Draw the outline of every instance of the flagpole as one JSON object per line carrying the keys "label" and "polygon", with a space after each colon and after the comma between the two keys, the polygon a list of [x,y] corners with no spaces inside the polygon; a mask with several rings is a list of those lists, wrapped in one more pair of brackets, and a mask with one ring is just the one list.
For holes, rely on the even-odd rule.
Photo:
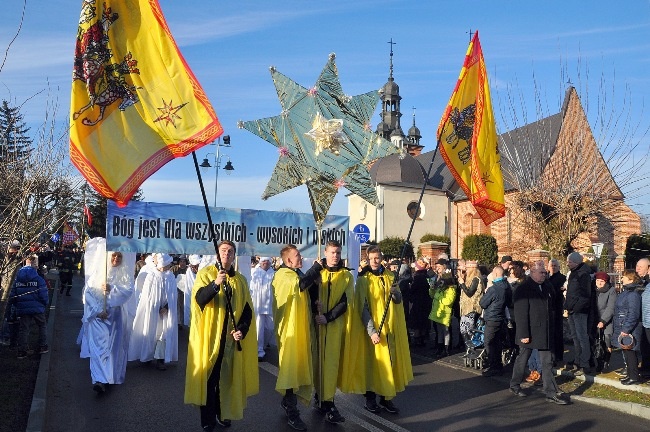
{"label": "flagpole", "polygon": [[[214,230],[214,225],[212,221],[211,215],[206,196],[198,162],[195,151],[192,151],[192,154],[196,172],[208,221],[213,244],[216,256],[216,267],[220,272],[223,268],[219,254],[218,244]],[[226,306],[227,312],[232,322],[233,328],[235,331],[237,328],[233,310],[228,291],[224,289],[224,295],[226,302]],[[237,350],[242,352],[242,347],[240,341],[236,341]],[[224,282],[224,288],[228,286],[227,282]]]}
{"label": "flagpole", "polygon": [[82,190],[83,195],[82,196],[83,202],[82,213],[81,234],[80,246],[83,247],[85,230],[86,213],[85,208],[86,210],[86,192],[84,187]]}
{"label": "flagpole", "polygon": [[[414,227],[414,225],[420,211],[420,208],[424,193],[429,180],[434,163],[440,144],[440,136],[438,136],[435,149],[434,149],[427,173],[422,186],[419,197],[416,210],[413,214],[409,230],[400,257],[400,263],[406,254],[407,244],[408,246]],[[392,295],[389,295],[382,317],[378,331],[378,334],[381,335],[381,331],[385,321],[392,299]],[[393,284],[398,285],[399,270],[395,278]]]}

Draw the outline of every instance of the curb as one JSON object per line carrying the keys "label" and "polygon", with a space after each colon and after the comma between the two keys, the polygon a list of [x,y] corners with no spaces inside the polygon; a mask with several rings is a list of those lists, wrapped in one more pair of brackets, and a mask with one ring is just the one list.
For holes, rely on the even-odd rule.
{"label": "curb", "polygon": [[[569,395],[571,400],[599,406],[641,418],[650,419],[650,407],[632,402],[623,402],[604,399],[594,398],[577,395]],[[561,375],[589,382],[625,390],[631,390],[646,394],[650,394],[650,387],[641,385],[625,386],[616,380],[587,375],[575,377],[571,372],[553,368],[553,370],[556,376]],[[464,370],[480,376],[480,372],[472,368],[468,368],[455,364],[449,360],[441,359],[443,361],[435,361],[441,365],[460,370]],[[434,360],[429,356],[413,353],[410,356],[426,360]],[[509,382],[508,379],[501,377],[491,377],[504,381]]]}
{"label": "curb", "polygon": [[31,406],[26,429],[26,432],[39,432],[43,431],[45,418],[46,406],[47,389],[49,374],[50,362],[53,346],[53,333],[56,309],[56,305],[58,297],[58,290],[55,289],[53,295],[51,304],[49,306],[49,313],[47,327],[47,331],[48,343],[50,347],[50,353],[45,354],[41,354],[40,362]]}
{"label": "curb", "polygon": [[574,376],[572,373],[562,369],[554,369],[556,376],[560,375],[569,377],[591,383],[610,386],[622,390],[635,391],[639,393],[650,395],[650,386],[635,384],[637,385],[626,386],[622,384],[616,379],[606,378],[599,376],[586,375],[580,376]]}
{"label": "curb", "polygon": [[610,409],[634,416],[646,419],[650,419],[650,408],[636,403],[615,401],[604,399],[591,398],[577,395],[571,395],[570,398],[577,401],[584,402]]}

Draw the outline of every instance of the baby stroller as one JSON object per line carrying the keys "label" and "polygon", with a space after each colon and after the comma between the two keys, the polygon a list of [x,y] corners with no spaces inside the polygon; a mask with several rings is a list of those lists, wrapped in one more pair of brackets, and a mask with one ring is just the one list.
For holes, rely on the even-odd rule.
{"label": "baby stroller", "polygon": [[467,347],[467,351],[464,356],[464,362],[466,367],[472,367],[479,370],[483,368],[487,356],[484,344],[484,337],[485,323],[482,317],[477,317],[474,326],[468,330],[472,338],[467,338],[465,342]]}
{"label": "baby stroller", "polygon": [[506,331],[502,333],[505,335],[502,346],[502,360],[503,366],[506,366],[513,362],[518,354],[518,346],[514,342],[514,323],[510,320],[506,319],[505,328],[506,326]]}

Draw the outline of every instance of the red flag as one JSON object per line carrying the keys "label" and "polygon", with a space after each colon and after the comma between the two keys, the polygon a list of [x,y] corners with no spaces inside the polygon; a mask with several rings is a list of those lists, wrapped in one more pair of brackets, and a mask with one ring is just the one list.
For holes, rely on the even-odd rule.
{"label": "red flag", "polygon": [[92,215],[87,205],[84,204],[84,214],[86,217],[87,223],[89,226],[92,225]]}

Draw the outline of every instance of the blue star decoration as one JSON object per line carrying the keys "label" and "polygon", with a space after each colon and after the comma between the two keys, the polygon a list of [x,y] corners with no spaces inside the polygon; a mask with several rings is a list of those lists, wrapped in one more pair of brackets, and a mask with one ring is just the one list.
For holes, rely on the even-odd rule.
{"label": "blue star decoration", "polygon": [[339,188],[343,187],[374,205],[379,204],[375,188],[368,170],[377,159],[399,151],[392,143],[373,132],[370,121],[380,98],[377,90],[354,96],[345,95],[340,83],[334,54],[330,54],[327,62],[314,86],[307,89],[271,67],[271,74],[282,108],[280,115],[251,121],[240,121],[238,125],[279,148],[280,156],[262,197],[266,199],[290,189],[303,185],[307,186],[314,218],[317,224],[322,223]]}

